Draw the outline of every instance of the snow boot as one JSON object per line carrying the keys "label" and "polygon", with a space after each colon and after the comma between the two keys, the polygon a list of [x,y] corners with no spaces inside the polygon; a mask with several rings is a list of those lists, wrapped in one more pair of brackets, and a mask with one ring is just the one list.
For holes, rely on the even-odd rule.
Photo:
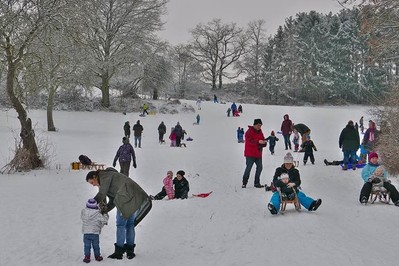
{"label": "snow boot", "polygon": [[361,200],[359,201],[363,204],[367,204],[368,200],[369,199],[365,196],[362,196]]}
{"label": "snow boot", "polygon": [[244,184],[243,183],[242,188],[246,188],[246,184]]}
{"label": "snow boot", "polygon": [[99,256],[95,256],[95,260],[98,261],[102,261],[103,259],[103,258],[100,254]]}
{"label": "snow boot", "polygon": [[356,164],[353,164],[352,166],[352,170],[356,170]]}
{"label": "snow boot", "polygon": [[265,186],[260,184],[255,184],[254,187],[258,188],[262,188]]}
{"label": "snow boot", "polygon": [[120,247],[116,245],[116,243],[114,244],[115,248],[115,252],[112,254],[108,256],[108,258],[117,259],[119,260],[123,258],[123,255],[125,251],[125,247]]}
{"label": "snow boot", "polygon": [[130,245],[126,244],[124,245],[126,252],[128,260],[129,259],[133,259],[135,256],[134,249],[136,245],[134,244],[135,245]]}
{"label": "snow boot", "polygon": [[88,255],[84,257],[83,262],[88,263],[90,263],[91,259],[90,261],[90,255]]}
{"label": "snow boot", "polygon": [[322,201],[321,199],[317,199],[316,201],[313,201],[309,208],[309,211],[316,211],[320,205],[321,205]]}
{"label": "snow boot", "polygon": [[268,209],[272,215],[276,215],[277,214],[277,210],[274,206],[273,204],[269,203],[268,205]]}
{"label": "snow boot", "polygon": [[328,159],[324,159],[324,162],[327,167],[329,164],[330,163],[326,160]]}

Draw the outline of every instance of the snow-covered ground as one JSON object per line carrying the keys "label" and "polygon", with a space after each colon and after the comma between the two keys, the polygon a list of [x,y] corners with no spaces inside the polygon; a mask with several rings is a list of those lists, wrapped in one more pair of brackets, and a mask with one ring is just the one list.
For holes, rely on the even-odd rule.
{"label": "snow-covered ground", "polygon": [[[190,193],[214,192],[207,198],[192,198],[187,200],[155,201],[151,212],[136,229],[136,259],[117,261],[105,258],[113,252],[115,237],[115,211],[111,211],[109,225],[105,226],[100,237],[100,244],[104,261],[90,263],[105,265],[340,265],[398,265],[398,232],[399,208],[392,205],[377,204],[364,206],[359,204],[358,197],[362,182],[359,170],[342,171],[339,166],[324,166],[323,159],[340,159],[342,155],[338,147],[338,135],[349,119],[356,121],[363,115],[369,120],[365,107],[295,107],[243,105],[244,113],[239,117],[226,117],[227,105],[206,102],[202,105],[200,125],[193,125],[196,113],[180,113],[175,115],[161,114],[139,117],[137,113],[120,114],[96,112],[54,112],[55,122],[58,132],[46,132],[46,111],[33,111],[28,113],[36,127],[36,135],[50,143],[56,155],[47,169],[0,176],[0,265],[83,265],[83,248],[80,213],[87,199],[94,196],[98,190],[85,182],[86,170],[70,170],[70,163],[77,160],[79,154],[86,154],[93,160],[110,166],[123,135],[123,125],[128,119],[132,126],[139,118],[145,129],[141,149],[136,149],[138,168],[130,170],[131,176],[150,194],[156,194],[162,188],[162,180],[168,170],[184,170],[190,183]],[[303,210],[298,214],[290,205],[284,215],[272,216],[265,208],[272,194],[253,187],[254,167],[247,189],[240,188],[244,169],[243,144],[236,143],[236,128],[252,125],[254,118],[262,118],[264,135],[279,130],[283,117],[287,113],[295,123],[306,123],[312,130],[311,136],[317,148],[315,165],[299,166],[303,192],[314,198],[323,198],[323,203],[316,213]],[[19,124],[14,110],[0,112],[0,166],[4,166],[14,145],[13,131],[19,133]],[[186,143],[188,148],[176,148],[158,144],[157,127],[162,120],[169,130],[178,120],[194,141]],[[276,167],[280,166],[285,152],[281,137],[273,157],[266,148],[263,157],[264,167],[260,182],[269,184]],[[399,181],[393,177],[393,183],[399,188]],[[56,164],[61,164],[61,170],[54,169]],[[196,103],[186,101],[194,107]]]}

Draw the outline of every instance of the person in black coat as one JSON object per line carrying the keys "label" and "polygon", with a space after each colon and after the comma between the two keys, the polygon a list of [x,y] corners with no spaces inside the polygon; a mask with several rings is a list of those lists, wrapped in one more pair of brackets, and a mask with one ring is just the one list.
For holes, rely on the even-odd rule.
{"label": "person in black coat", "polygon": [[354,124],[352,120],[350,120],[346,126],[341,132],[339,139],[339,148],[342,148],[342,150],[344,154],[344,170],[348,170],[348,164],[351,163],[352,165],[352,169],[355,170],[356,168],[356,153],[359,148],[360,144],[360,139],[359,135],[358,130],[355,129]]}
{"label": "person in black coat", "polygon": [[141,147],[141,138],[143,130],[143,126],[140,124],[140,120],[137,120],[137,123],[133,126],[134,136],[134,143],[136,148],[137,148],[137,144],[140,149]]}
{"label": "person in black coat", "polygon": [[131,129],[129,121],[126,121],[123,128],[124,128],[124,133],[125,137],[130,138],[131,133]]}
{"label": "person in black coat", "polygon": [[164,138],[164,134],[166,133],[166,127],[163,121],[162,121],[158,127],[159,139],[159,143],[163,143],[165,142],[163,138]]}
{"label": "person in black coat", "polygon": [[179,147],[180,147],[181,141],[184,136],[184,131],[181,126],[179,122],[177,122],[176,126],[174,128],[174,132],[176,136],[176,146]]}
{"label": "person in black coat", "polygon": [[183,170],[179,170],[176,174],[176,176],[173,181],[175,192],[175,199],[179,199],[177,198],[183,199],[187,199],[188,197],[189,187],[189,183],[185,177],[184,178],[185,173]]}

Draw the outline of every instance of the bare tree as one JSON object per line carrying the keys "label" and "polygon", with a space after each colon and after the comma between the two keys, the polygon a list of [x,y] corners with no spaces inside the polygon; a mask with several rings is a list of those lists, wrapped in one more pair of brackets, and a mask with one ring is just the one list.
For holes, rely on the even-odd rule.
{"label": "bare tree", "polygon": [[220,19],[214,19],[205,25],[203,24],[198,24],[191,32],[193,39],[191,42],[191,51],[192,55],[204,68],[203,76],[205,80],[210,80],[212,84],[212,89],[217,89],[216,85],[218,81],[218,89],[222,88],[223,77],[232,78],[237,77],[238,74],[229,75],[226,70],[228,68],[239,59],[245,50],[246,39],[243,33],[243,29],[236,26],[236,23],[224,24],[223,25]]}
{"label": "bare tree", "polygon": [[162,28],[161,15],[164,13],[167,0],[99,0],[97,1],[82,1],[81,4],[79,21],[80,29],[79,39],[85,48],[87,55],[86,60],[91,71],[92,75],[96,77],[102,94],[102,104],[106,107],[110,106],[109,92],[110,80],[120,71],[124,68],[136,63],[139,59],[140,55],[146,52],[145,47],[156,42],[156,37],[154,33]]}
{"label": "bare tree", "polygon": [[265,48],[267,40],[265,34],[265,20],[257,20],[251,21],[248,25],[247,32],[246,32],[248,39],[248,47],[247,52],[244,57],[239,63],[237,67],[243,72],[247,75],[247,78],[255,91],[258,91],[261,85],[261,64],[263,51]]}
{"label": "bare tree", "polygon": [[6,89],[13,107],[18,114],[18,118],[21,126],[20,136],[23,144],[22,149],[26,151],[26,158],[30,163],[30,169],[34,169],[43,166],[43,162],[40,156],[36,142],[31,120],[28,116],[24,106],[16,92],[15,83],[17,77],[23,70],[23,62],[33,41],[43,29],[51,23],[60,13],[63,7],[65,7],[66,1],[56,0],[43,0],[41,1],[29,0],[24,1],[12,0],[0,2],[0,49],[2,49],[7,68]]}

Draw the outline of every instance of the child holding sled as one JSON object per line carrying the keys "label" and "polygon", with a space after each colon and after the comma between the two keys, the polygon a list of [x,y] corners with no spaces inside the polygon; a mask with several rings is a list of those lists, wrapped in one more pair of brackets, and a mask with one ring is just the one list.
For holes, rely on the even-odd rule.
{"label": "child holding sled", "polygon": [[91,247],[93,247],[94,255],[96,261],[102,261],[103,259],[100,252],[99,240],[99,236],[101,232],[102,227],[107,224],[109,217],[106,213],[102,214],[97,204],[96,200],[91,198],[87,201],[86,206],[81,212],[81,218],[83,223],[82,228],[84,247],[84,256],[83,262],[88,263],[90,262]]}
{"label": "child holding sled", "polygon": [[275,136],[275,132],[273,131],[271,131],[271,135],[265,139],[265,140],[269,142],[269,149],[271,153],[271,155],[274,155],[274,149],[276,144],[277,143],[275,142],[280,140]]}
{"label": "child holding sled", "polygon": [[174,198],[175,194],[173,187],[173,172],[168,170],[167,175],[163,180],[163,186],[161,192],[154,196],[149,196],[154,200],[161,200],[166,196],[168,196],[169,201],[170,200]]}

